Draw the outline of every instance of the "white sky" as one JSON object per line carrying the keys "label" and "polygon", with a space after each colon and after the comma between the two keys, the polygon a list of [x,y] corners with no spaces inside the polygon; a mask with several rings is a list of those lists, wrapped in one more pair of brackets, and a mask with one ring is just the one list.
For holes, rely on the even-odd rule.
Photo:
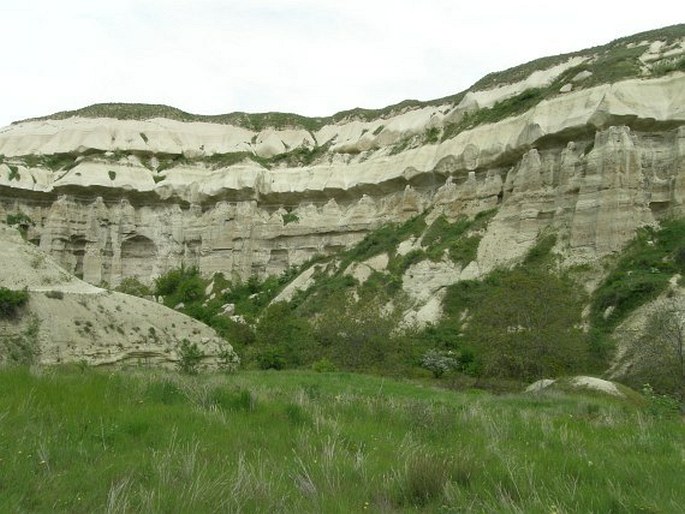
{"label": "white sky", "polygon": [[103,102],[165,103],[198,114],[280,111],[319,117],[355,107],[378,108],[409,98],[425,100],[458,93],[486,74],[545,56],[578,50],[642,31],[685,22],[685,2],[681,0],[652,0],[648,2],[577,0],[571,2],[535,1],[379,0],[0,0],[0,128],[16,120]]}

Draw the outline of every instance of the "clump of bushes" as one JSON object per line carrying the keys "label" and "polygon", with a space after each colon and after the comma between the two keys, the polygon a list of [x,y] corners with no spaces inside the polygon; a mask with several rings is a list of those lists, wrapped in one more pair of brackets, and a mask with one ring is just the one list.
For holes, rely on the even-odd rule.
{"label": "clump of bushes", "polygon": [[138,278],[134,277],[125,277],[121,282],[114,290],[120,292],[138,297],[145,298],[152,296],[152,290],[148,286],[141,282]]}
{"label": "clump of bushes", "polygon": [[28,302],[29,296],[28,292],[25,290],[12,290],[4,287],[0,287],[0,318],[11,318],[15,316],[20,308],[24,306]]}

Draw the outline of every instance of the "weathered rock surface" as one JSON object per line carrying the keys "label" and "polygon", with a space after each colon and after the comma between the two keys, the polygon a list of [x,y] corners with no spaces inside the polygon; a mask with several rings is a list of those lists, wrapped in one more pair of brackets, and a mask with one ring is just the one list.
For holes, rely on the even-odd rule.
{"label": "weathered rock surface", "polygon": [[[557,233],[555,251],[564,266],[595,261],[622,249],[638,227],[655,223],[664,216],[685,214],[685,72],[651,73],[656,65],[685,55],[685,37],[668,41],[643,41],[626,48],[643,48],[638,65],[641,77],[597,85],[598,69],[586,70],[600,54],[589,51],[504,82],[472,89],[459,97],[420,104],[410,102],[373,116],[349,114],[303,128],[296,123],[254,130],[233,124],[153,118],[145,120],[78,117],[31,120],[0,129],[0,222],[13,220],[42,251],[85,283],[71,278],[36,251],[8,238],[7,252],[24,255],[17,272],[0,275],[0,285],[30,286],[30,310],[43,313],[42,343],[50,322],[53,342],[40,356],[46,363],[84,358],[96,363],[146,360],[172,363],[179,340],[197,335],[212,364],[221,350],[213,332],[173,311],[87,285],[115,285],[132,276],[146,283],[179,264],[197,265],[205,276],[221,271],[229,278],[279,274],[316,256],[334,254],[359,242],[368,232],[387,222],[401,222],[425,211],[428,225],[442,215],[449,221],[491,210],[497,211],[481,232],[475,261],[455,264],[447,260],[413,262],[402,274],[404,323],[428,324],[440,319],[445,287],[461,280],[478,279],[496,268],[520,261],[542,233]],[[346,272],[360,282],[387,270],[394,255],[385,254],[349,265]],[[274,301],[286,300],[311,285],[320,266],[311,266],[286,287]],[[491,117],[507,101],[523,101],[543,90],[554,92],[532,107]],[[398,256],[421,250],[421,242],[413,235],[398,245]],[[470,125],[468,121],[485,113],[492,122]],[[28,261],[48,263],[46,268],[25,268]],[[63,295],[62,301],[44,295],[54,289]],[[116,341],[102,348],[97,341]],[[143,321],[138,310],[151,318]]]}
{"label": "weathered rock surface", "polygon": [[[18,168],[19,179],[11,179],[8,164],[0,165],[0,192],[4,214],[23,212],[36,222],[28,236],[69,269],[89,282],[115,284],[132,275],[146,281],[179,263],[197,264],[204,273],[222,271],[246,277],[252,274],[276,274],[317,254],[330,254],[360,240],[363,235],[383,222],[402,221],[431,205],[451,217],[496,207],[500,209],[479,250],[478,261],[484,272],[520,256],[544,227],[551,226],[568,234],[569,257],[580,260],[602,256],[619,249],[637,228],[667,212],[683,212],[685,133],[685,74],[655,80],[626,82],[568,94],[543,103],[527,114],[464,132],[453,139],[393,155],[382,149],[341,163],[333,153],[330,161],[305,168],[265,169],[250,161],[215,171],[200,162],[164,171],[165,180],[155,183],[155,173],[132,159],[115,163],[84,160],[68,171],[54,172],[43,167]],[[0,135],[0,151],[14,150],[10,144],[36,122],[7,129]],[[625,125],[594,128],[599,115],[605,122],[634,120],[632,129]],[[63,150],[88,145],[88,130],[82,138]],[[285,206],[298,220],[284,223]],[[554,133],[559,141],[546,140]]]}
{"label": "weathered rock surface", "polygon": [[[552,229],[561,234],[567,262],[590,261],[619,250],[639,226],[652,223],[664,215],[685,212],[685,73],[676,72],[657,78],[642,78],[584,87],[593,74],[581,71],[568,77],[574,89],[549,97],[523,113],[458,132],[452,137],[427,137],[431,130],[439,132],[469,114],[535,88],[544,87],[592,57],[576,56],[514,82],[468,92],[459,102],[409,107],[372,119],[348,117],[313,130],[295,128],[252,130],[234,125],[155,118],[141,121],[104,118],[77,118],[25,121],[0,130],[0,215],[24,213],[36,223],[27,227],[30,240],[89,283],[117,285],[123,278],[136,277],[146,282],[178,264],[197,265],[205,275],[219,271],[237,276],[277,274],[318,254],[332,254],[357,242],[382,223],[402,221],[431,207],[451,219],[498,207],[498,212],[481,241],[476,264],[468,268],[473,278],[521,258],[541,231]],[[656,59],[683,51],[683,42],[648,47],[643,60],[645,68]],[[314,148],[316,156],[304,163],[286,158],[292,151],[308,152]],[[283,160],[262,160],[281,155]]]}
{"label": "weathered rock surface", "polygon": [[566,391],[576,391],[581,392],[585,391],[596,392],[619,398],[626,398],[626,394],[622,392],[620,386],[616,383],[595,377],[587,376],[576,376],[571,378],[561,380],[543,379],[537,381],[527,387],[525,391],[528,393],[540,393],[549,390],[560,389]]}
{"label": "weathered rock surface", "polygon": [[[96,366],[119,365],[144,365],[175,366],[180,358],[179,350],[183,340],[196,344],[204,355],[199,367],[211,368],[236,366],[239,362],[231,346],[205,325],[191,318],[151,301],[95,287],[72,276],[39,249],[25,242],[16,230],[0,227],[0,285],[12,289],[27,289],[31,298],[17,318],[0,320],[0,338],[28,337],[23,344],[36,346],[38,364],[53,364],[83,361]],[[25,335],[30,323],[38,327],[37,333],[30,336]],[[8,356],[0,354],[0,364]]]}
{"label": "weathered rock surface", "polygon": [[[652,332],[649,322],[650,318],[660,312],[666,312],[675,318],[674,322],[681,327],[685,327],[685,287],[677,286],[681,276],[675,276],[667,290],[655,300],[644,304],[629,315],[614,331],[614,339],[617,343],[617,350],[614,364],[607,374],[611,377],[641,376],[645,370],[653,371],[654,359],[650,358],[656,353],[664,353],[672,356],[676,363],[678,351],[685,342],[680,333],[668,332],[664,328],[659,335]],[[673,370],[666,371],[662,366],[661,372],[665,373]]]}

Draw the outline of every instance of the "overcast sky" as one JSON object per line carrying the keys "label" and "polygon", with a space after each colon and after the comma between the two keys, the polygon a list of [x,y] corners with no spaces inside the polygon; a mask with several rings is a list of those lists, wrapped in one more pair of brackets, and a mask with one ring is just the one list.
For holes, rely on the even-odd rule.
{"label": "overcast sky", "polygon": [[685,1],[654,0],[639,3],[575,0],[571,2],[530,1],[380,0],[2,0],[0,6],[0,128],[13,121],[102,102],[163,103],[199,114],[280,111],[320,117],[354,107],[378,108],[409,98],[425,100],[458,93],[489,72],[500,70],[543,56],[574,51],[645,30],[685,22]]}

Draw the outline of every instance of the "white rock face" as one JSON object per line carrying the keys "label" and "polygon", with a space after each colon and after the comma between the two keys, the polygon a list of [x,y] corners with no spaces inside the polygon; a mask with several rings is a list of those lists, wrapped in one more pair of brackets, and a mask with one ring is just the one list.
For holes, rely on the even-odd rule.
{"label": "white rock face", "polygon": [[529,385],[525,390],[526,393],[538,393],[543,391],[550,386],[556,382],[552,379],[541,379]]}
{"label": "white rock face", "polygon": [[[23,241],[17,230],[0,227],[0,285],[14,290],[25,289],[31,294],[28,304],[17,320],[0,320],[0,338],[16,336],[23,333],[34,319],[39,328],[35,343],[39,352],[37,360],[41,365],[84,361],[94,366],[127,365],[148,365],[175,366],[180,358],[180,343],[185,340],[197,344],[204,356],[200,367],[215,368],[220,365],[222,351],[233,358],[233,366],[240,363],[231,346],[220,338],[213,330],[198,321],[151,301],[95,287],[73,277],[39,249]],[[4,356],[0,354],[0,364]]]}
{"label": "white rock face", "polygon": [[[576,376],[564,381],[563,388],[569,388],[580,391],[595,391],[604,393],[608,395],[620,398],[626,398],[625,394],[619,390],[618,386],[613,382],[595,377],[585,376]],[[559,381],[551,379],[541,379],[528,386],[525,391],[528,393],[539,393],[554,387],[554,385]]]}
{"label": "white rock face", "polygon": [[578,376],[571,379],[571,384],[576,388],[603,392],[612,396],[621,397],[626,397],[613,382],[594,377],[584,376]]}
{"label": "white rock face", "polygon": [[[382,223],[403,221],[431,206],[451,219],[499,208],[478,249],[478,260],[469,270],[473,277],[522,258],[541,230],[554,229],[568,241],[567,259],[582,262],[619,250],[638,228],[667,213],[685,212],[685,73],[674,73],[657,79],[631,80],[574,91],[548,99],[523,114],[461,132],[449,140],[394,152],[394,142],[422,134],[454,114],[452,106],[430,106],[371,121],[346,121],[326,126],[312,134],[304,130],[267,130],[257,133],[239,127],[158,119],[145,121],[77,118],[20,123],[0,130],[0,153],[6,156],[0,167],[0,215],[25,213],[37,224],[27,227],[30,238],[69,270],[91,283],[117,285],[123,278],[136,277],[146,282],[181,263],[198,266],[205,275],[220,271],[230,276],[278,274],[319,254],[330,254],[352,245]],[[267,169],[249,159],[216,168],[207,160],[210,155],[243,152],[267,156],[331,141],[327,154],[308,165]],[[74,154],[74,166],[55,171],[42,164],[29,166],[18,156],[28,155]],[[479,93],[478,105],[517,94],[527,84]],[[535,79],[547,84],[574,63],[568,63]],[[162,165],[166,155],[193,155],[197,158]]]}

